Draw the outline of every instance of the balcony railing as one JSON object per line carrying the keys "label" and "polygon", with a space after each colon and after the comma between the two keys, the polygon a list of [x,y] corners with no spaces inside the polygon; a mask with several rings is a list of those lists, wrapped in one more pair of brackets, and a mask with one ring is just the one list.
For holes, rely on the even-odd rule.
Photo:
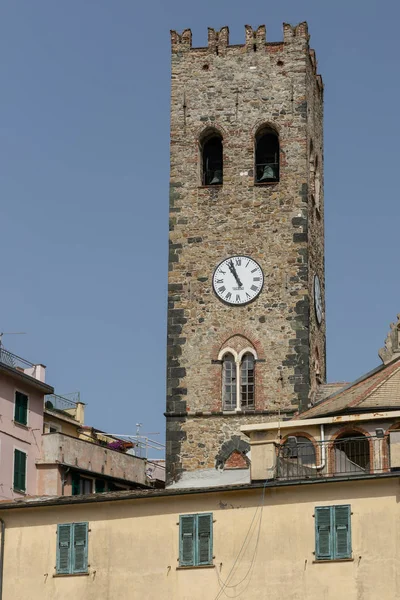
{"label": "balcony railing", "polygon": [[44,383],[45,381],[45,369],[44,365],[32,363],[20,357],[5,349],[0,342],[0,363],[7,366],[12,368],[19,372],[34,378]]}
{"label": "balcony railing", "polygon": [[7,350],[2,346],[0,346],[0,362],[6,365],[16,369],[22,370],[31,369],[35,367],[36,365],[14,354]]}
{"label": "balcony railing", "polygon": [[356,477],[385,473],[390,471],[390,465],[388,436],[379,436],[348,437],[330,441],[316,442],[312,441],[300,442],[294,437],[289,437],[285,444],[276,446],[277,457],[276,462],[276,480],[294,480],[339,477],[341,476]]}
{"label": "balcony railing", "polygon": [[66,412],[70,414],[76,410],[76,405],[79,400],[79,394],[77,400],[72,400],[66,397],[55,394],[45,395],[45,408],[48,410]]}

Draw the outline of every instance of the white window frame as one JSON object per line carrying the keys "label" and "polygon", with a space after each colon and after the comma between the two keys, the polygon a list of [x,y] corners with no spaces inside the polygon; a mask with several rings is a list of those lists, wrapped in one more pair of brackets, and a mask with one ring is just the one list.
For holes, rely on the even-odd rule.
{"label": "white window frame", "polygon": [[52,433],[51,431],[50,433],[50,427],[55,428],[58,433],[62,432],[62,428],[60,424],[57,424],[53,422],[47,421],[45,421],[44,424],[44,430],[45,434]]}
{"label": "white window frame", "polygon": [[[220,351],[218,356],[218,360],[222,362],[226,354],[230,354],[234,357],[236,368],[236,407],[234,411],[225,410],[222,404],[222,411],[228,413],[237,412],[241,412],[242,409],[241,404],[241,366],[242,360],[245,354],[249,353],[253,355],[255,362],[258,359],[256,351],[250,347],[246,347],[238,353],[230,347],[226,347]],[[222,392],[222,403],[224,402],[223,395],[223,389]]]}

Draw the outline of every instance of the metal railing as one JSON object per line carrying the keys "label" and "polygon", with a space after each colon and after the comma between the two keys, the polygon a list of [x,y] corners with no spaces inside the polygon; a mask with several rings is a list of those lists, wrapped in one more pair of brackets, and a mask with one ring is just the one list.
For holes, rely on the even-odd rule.
{"label": "metal railing", "polygon": [[76,410],[76,406],[78,399],[77,401],[71,400],[69,398],[55,394],[45,395],[45,409],[56,411],[67,412],[74,410]]}
{"label": "metal railing", "polygon": [[34,368],[36,365],[14,354],[7,350],[2,346],[0,344],[0,362],[4,364],[13,368],[22,370]]}
{"label": "metal railing", "polygon": [[295,437],[289,437],[287,442],[282,445],[276,445],[277,458],[276,463],[276,479],[283,480],[326,478],[343,476],[360,477],[368,475],[384,473],[390,471],[388,460],[389,449],[387,436],[380,437],[376,436],[363,436],[342,438],[332,441],[316,441],[298,442]]}

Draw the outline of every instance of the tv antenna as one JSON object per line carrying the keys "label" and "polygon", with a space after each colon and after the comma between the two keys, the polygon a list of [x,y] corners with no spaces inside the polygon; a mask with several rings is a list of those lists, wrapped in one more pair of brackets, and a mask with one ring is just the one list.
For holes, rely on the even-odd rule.
{"label": "tv antenna", "polygon": [[0,348],[2,345],[2,341],[3,335],[24,335],[27,333],[25,332],[0,332]]}

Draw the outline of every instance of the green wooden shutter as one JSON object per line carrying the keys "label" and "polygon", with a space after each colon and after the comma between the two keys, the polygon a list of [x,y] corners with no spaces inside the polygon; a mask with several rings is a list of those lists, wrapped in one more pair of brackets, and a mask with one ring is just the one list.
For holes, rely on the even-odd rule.
{"label": "green wooden shutter", "polygon": [[95,482],[95,493],[104,493],[105,491],[105,481],[100,479],[96,479]]}
{"label": "green wooden shutter", "polygon": [[200,565],[211,564],[212,562],[212,524],[213,522],[212,513],[204,514],[197,515],[197,533],[196,556],[196,564]]}
{"label": "green wooden shutter", "polygon": [[193,566],[195,563],[195,523],[196,519],[195,515],[185,515],[180,517],[180,539],[179,562],[181,566]]}
{"label": "green wooden shutter", "polygon": [[20,424],[27,425],[28,397],[24,394],[20,392],[15,392],[15,407],[14,420]]}
{"label": "green wooden shutter", "polygon": [[57,565],[56,570],[58,574],[66,574],[71,572],[71,545],[72,529],[72,525],[68,524],[63,524],[57,526]]}
{"label": "green wooden shutter", "polygon": [[80,495],[81,491],[80,490],[80,477],[79,473],[75,472],[72,472],[71,477],[72,495]]}
{"label": "green wooden shutter", "polygon": [[14,489],[26,492],[26,461],[27,457],[26,453],[15,449],[14,454],[14,474],[13,485]]}
{"label": "green wooden shutter", "polygon": [[316,543],[316,558],[328,560],[333,558],[332,537],[331,533],[332,529],[331,521],[332,507],[316,507],[315,512]]}
{"label": "green wooden shutter", "polygon": [[78,573],[87,572],[88,564],[88,523],[75,523],[73,526],[73,548],[72,571],[74,573]]}
{"label": "green wooden shutter", "polygon": [[349,558],[351,555],[351,543],[350,520],[350,505],[332,506],[334,517],[334,554],[335,558]]}

